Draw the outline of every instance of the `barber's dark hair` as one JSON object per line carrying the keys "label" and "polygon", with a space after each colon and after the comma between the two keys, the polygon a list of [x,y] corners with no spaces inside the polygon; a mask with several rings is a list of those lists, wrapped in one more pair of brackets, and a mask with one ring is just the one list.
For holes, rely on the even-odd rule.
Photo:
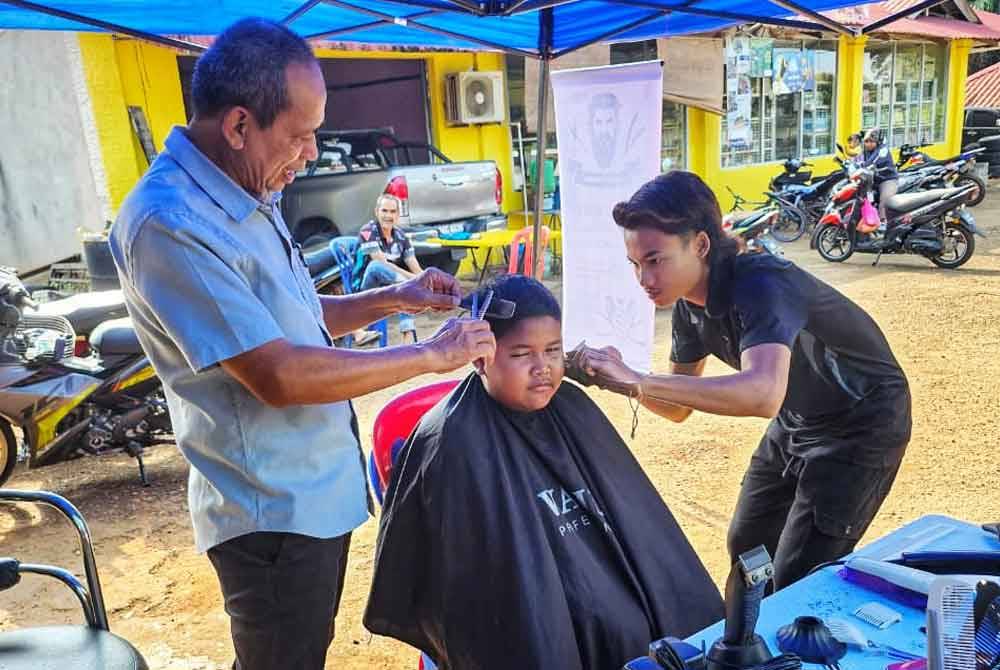
{"label": "barber's dark hair", "polygon": [[626,230],[650,228],[666,234],[680,236],[688,240],[699,232],[704,232],[710,240],[709,262],[713,263],[720,259],[738,254],[741,249],[740,241],[723,231],[721,210],[716,196],[700,177],[690,172],[674,170],[658,176],[640,187],[629,200],[615,205],[612,214],[616,224]]}
{"label": "barber's dark hair", "polygon": [[491,289],[494,293],[494,300],[499,299],[510,300],[517,305],[512,319],[496,319],[486,318],[496,339],[500,340],[519,322],[528,318],[549,316],[561,322],[561,308],[553,294],[539,281],[522,275],[512,274],[505,274],[494,279],[478,290],[480,306],[487,291]]}
{"label": "barber's dark hair", "polygon": [[317,61],[307,41],[282,25],[265,19],[249,18],[238,21],[219,35],[212,45],[196,62],[192,83],[192,96],[196,117],[211,117],[231,107],[240,106],[248,108],[262,128],[268,128],[282,111],[290,105],[285,71],[288,65],[295,63],[311,63]]}

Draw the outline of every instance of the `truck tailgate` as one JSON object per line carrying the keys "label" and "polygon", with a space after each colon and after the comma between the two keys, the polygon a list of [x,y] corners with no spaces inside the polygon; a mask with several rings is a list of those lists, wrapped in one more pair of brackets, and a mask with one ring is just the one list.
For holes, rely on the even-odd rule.
{"label": "truck tailgate", "polygon": [[457,220],[496,213],[501,209],[497,201],[497,171],[494,161],[480,161],[426,165],[392,169],[391,173],[398,172],[406,177],[409,194],[407,225],[416,225]]}

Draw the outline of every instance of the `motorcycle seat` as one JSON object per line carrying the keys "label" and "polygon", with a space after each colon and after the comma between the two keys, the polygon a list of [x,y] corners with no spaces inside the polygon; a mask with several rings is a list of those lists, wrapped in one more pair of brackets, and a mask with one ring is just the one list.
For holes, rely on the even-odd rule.
{"label": "motorcycle seat", "polygon": [[66,298],[39,304],[38,313],[50,316],[62,316],[69,321],[78,335],[85,335],[91,332],[102,322],[127,316],[124,298],[121,290],[104,291],[79,294]]}
{"label": "motorcycle seat", "polygon": [[806,196],[811,195],[817,190],[819,184],[805,185],[799,185],[793,184],[787,186],[782,190],[786,193],[796,195],[802,195]]}
{"label": "motorcycle seat", "polygon": [[954,188],[947,188],[943,189],[934,189],[912,193],[898,194],[891,197],[885,203],[887,209],[896,212],[909,212],[936,201],[941,200],[961,192],[962,189]]}
{"label": "motorcycle seat", "polygon": [[148,670],[148,665],[141,655],[130,643],[108,631],[83,625],[59,625],[27,628],[0,632],[0,666],[6,670],[38,670],[44,668],[71,668],[75,670]]}
{"label": "motorcycle seat", "polygon": [[320,247],[309,250],[303,253],[310,276],[315,277],[321,273],[335,266],[337,262],[334,254],[328,243]]}
{"label": "motorcycle seat", "polygon": [[89,340],[91,347],[103,356],[142,354],[143,352],[130,318],[122,318],[101,323],[91,334]]}

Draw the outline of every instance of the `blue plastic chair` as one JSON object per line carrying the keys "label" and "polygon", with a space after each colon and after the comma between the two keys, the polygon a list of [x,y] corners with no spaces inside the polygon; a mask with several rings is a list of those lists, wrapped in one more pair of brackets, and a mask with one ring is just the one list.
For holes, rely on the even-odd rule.
{"label": "blue plastic chair", "polygon": [[[347,236],[341,236],[329,241],[330,249],[334,256],[339,270],[344,294],[350,294],[356,292],[359,288],[361,279],[360,275],[363,259],[358,252],[359,243],[357,237]],[[379,347],[385,347],[388,343],[388,320],[384,318],[367,327],[379,333]],[[349,347],[353,346],[353,336],[349,334],[344,337],[345,346]]]}

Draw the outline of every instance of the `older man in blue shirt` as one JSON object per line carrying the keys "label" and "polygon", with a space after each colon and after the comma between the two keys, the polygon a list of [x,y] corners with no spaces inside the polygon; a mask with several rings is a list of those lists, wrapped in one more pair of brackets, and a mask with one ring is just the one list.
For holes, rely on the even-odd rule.
{"label": "older man in blue shirt", "polygon": [[198,550],[207,552],[220,580],[236,652],[234,667],[243,670],[322,669],[341,594],[351,531],[368,518],[369,506],[357,426],[350,399],[428,372],[445,372],[494,353],[496,345],[485,321],[453,320],[423,343],[373,351],[337,350],[332,339],[395,312],[455,308],[460,295],[455,280],[431,269],[404,283],[348,296],[317,296],[301,256],[280,215],[277,196],[306,162],[317,157],[314,133],[326,116],[326,86],[310,46],[280,24],[246,19],[227,29],[197,62],[193,82],[194,118],[187,128],[174,128],[163,151],[124,203],[111,235],[111,246],[139,338],[163,382],[180,449],[191,464],[189,502]]}

